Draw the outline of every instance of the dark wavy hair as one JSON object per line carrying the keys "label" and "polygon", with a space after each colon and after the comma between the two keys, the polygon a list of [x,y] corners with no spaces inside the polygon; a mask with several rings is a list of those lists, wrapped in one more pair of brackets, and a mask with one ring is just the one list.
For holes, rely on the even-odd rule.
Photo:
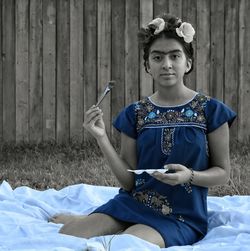
{"label": "dark wavy hair", "polygon": [[153,27],[149,27],[141,28],[138,33],[138,38],[139,44],[143,50],[144,54],[143,53],[144,65],[146,72],[148,72],[147,65],[149,57],[149,51],[152,44],[155,40],[161,37],[170,38],[177,40],[182,46],[185,54],[187,58],[192,60],[192,63],[191,68],[186,74],[190,73],[193,69],[194,59],[194,52],[193,48],[192,43],[186,43],[183,38],[178,36],[176,32],[176,28],[179,28],[182,22],[179,18],[173,15],[165,13],[157,17],[164,19],[165,23],[165,27],[163,31],[158,34],[154,34],[155,29]]}

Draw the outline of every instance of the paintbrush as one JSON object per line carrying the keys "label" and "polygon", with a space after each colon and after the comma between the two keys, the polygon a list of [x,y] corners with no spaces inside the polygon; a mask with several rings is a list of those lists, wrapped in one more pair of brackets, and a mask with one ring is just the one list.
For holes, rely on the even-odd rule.
{"label": "paintbrush", "polygon": [[96,105],[97,106],[99,106],[101,102],[102,102],[105,97],[110,91],[114,86],[115,85],[115,81],[111,80],[112,81],[109,81],[103,93],[100,97]]}

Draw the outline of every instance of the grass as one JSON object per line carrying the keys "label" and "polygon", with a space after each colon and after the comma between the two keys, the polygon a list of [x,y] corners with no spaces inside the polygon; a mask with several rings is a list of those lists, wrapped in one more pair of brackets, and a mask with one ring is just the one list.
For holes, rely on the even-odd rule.
{"label": "grass", "polygon": [[250,140],[249,140],[243,144],[239,143],[234,143],[231,147],[231,155],[230,153],[231,161],[231,167],[232,167],[229,181],[226,185],[220,186],[216,186],[210,189],[210,195],[220,196],[229,195],[250,195]]}
{"label": "grass", "polygon": [[[26,144],[14,145],[0,145],[0,183],[4,180],[8,181],[14,189],[15,188],[24,185],[40,190],[44,190],[50,188],[60,189],[69,185],[81,183],[85,183],[94,185],[115,186],[119,186],[118,182],[108,167],[99,149],[94,142],[88,142],[83,144],[79,144],[57,145],[53,143],[46,143],[35,145]],[[232,146],[231,160],[232,168],[231,177],[229,183],[223,186],[218,186],[211,189],[209,194],[218,196],[239,194],[240,195],[250,194],[250,143],[242,145],[238,143]]]}
{"label": "grass", "polygon": [[66,186],[79,183],[84,183],[96,185],[117,186],[118,184],[115,178],[109,169],[100,152],[100,151],[94,143],[59,145],[51,143],[45,143],[47,144],[31,145],[25,144],[13,146],[14,145],[2,145],[0,148],[0,181],[5,180],[9,182],[13,188],[23,185],[31,187],[40,190],[51,188],[60,189]]}

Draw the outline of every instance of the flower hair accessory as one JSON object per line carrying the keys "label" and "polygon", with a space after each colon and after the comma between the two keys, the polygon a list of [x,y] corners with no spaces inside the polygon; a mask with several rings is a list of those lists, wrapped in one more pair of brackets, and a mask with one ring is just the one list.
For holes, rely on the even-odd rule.
{"label": "flower hair accessory", "polygon": [[[179,26],[181,27],[175,28],[176,33],[178,36],[183,38],[186,43],[191,43],[193,40],[193,36],[194,38],[195,31],[191,24],[186,22],[184,22],[182,23],[180,19],[178,19],[177,23],[181,25]],[[156,35],[163,31],[165,29],[167,29],[168,25],[164,20],[163,18],[155,18],[146,26],[149,28],[155,29],[153,34]]]}
{"label": "flower hair accessory", "polygon": [[195,31],[191,24],[186,22],[183,22],[179,28],[176,28],[176,32],[179,37],[183,37],[184,41],[187,43],[191,43],[193,41],[193,37],[195,33]]}
{"label": "flower hair accessory", "polygon": [[160,32],[164,30],[165,26],[165,22],[164,19],[160,18],[155,18],[157,19],[153,19],[148,25],[149,28],[153,27],[151,28],[155,29],[154,34],[155,35],[159,34]]}

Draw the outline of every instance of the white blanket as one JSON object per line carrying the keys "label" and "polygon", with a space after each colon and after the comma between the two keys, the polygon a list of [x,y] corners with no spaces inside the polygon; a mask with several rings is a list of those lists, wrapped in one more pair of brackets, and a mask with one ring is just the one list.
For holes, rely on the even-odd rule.
{"label": "white blanket", "polygon": [[161,249],[157,246],[130,235],[122,235],[99,237],[88,239],[80,238],[59,234],[58,231],[62,225],[47,222],[48,218],[58,213],[88,214],[98,206],[106,202],[118,192],[118,188],[97,186],[93,186],[84,184],[69,186],[59,191],[52,189],[41,191],[34,190],[28,187],[20,187],[13,190],[7,182],[3,182],[0,186],[0,250],[23,250],[57,251],[82,250],[102,251],[106,250],[113,251],[124,250],[133,251],[144,250],[157,251],[161,250],[174,251],[188,251],[192,250],[197,251],[238,251],[240,250],[245,251],[250,250],[250,196],[240,196],[208,197],[209,219],[209,231],[205,238],[192,246],[176,247]]}

